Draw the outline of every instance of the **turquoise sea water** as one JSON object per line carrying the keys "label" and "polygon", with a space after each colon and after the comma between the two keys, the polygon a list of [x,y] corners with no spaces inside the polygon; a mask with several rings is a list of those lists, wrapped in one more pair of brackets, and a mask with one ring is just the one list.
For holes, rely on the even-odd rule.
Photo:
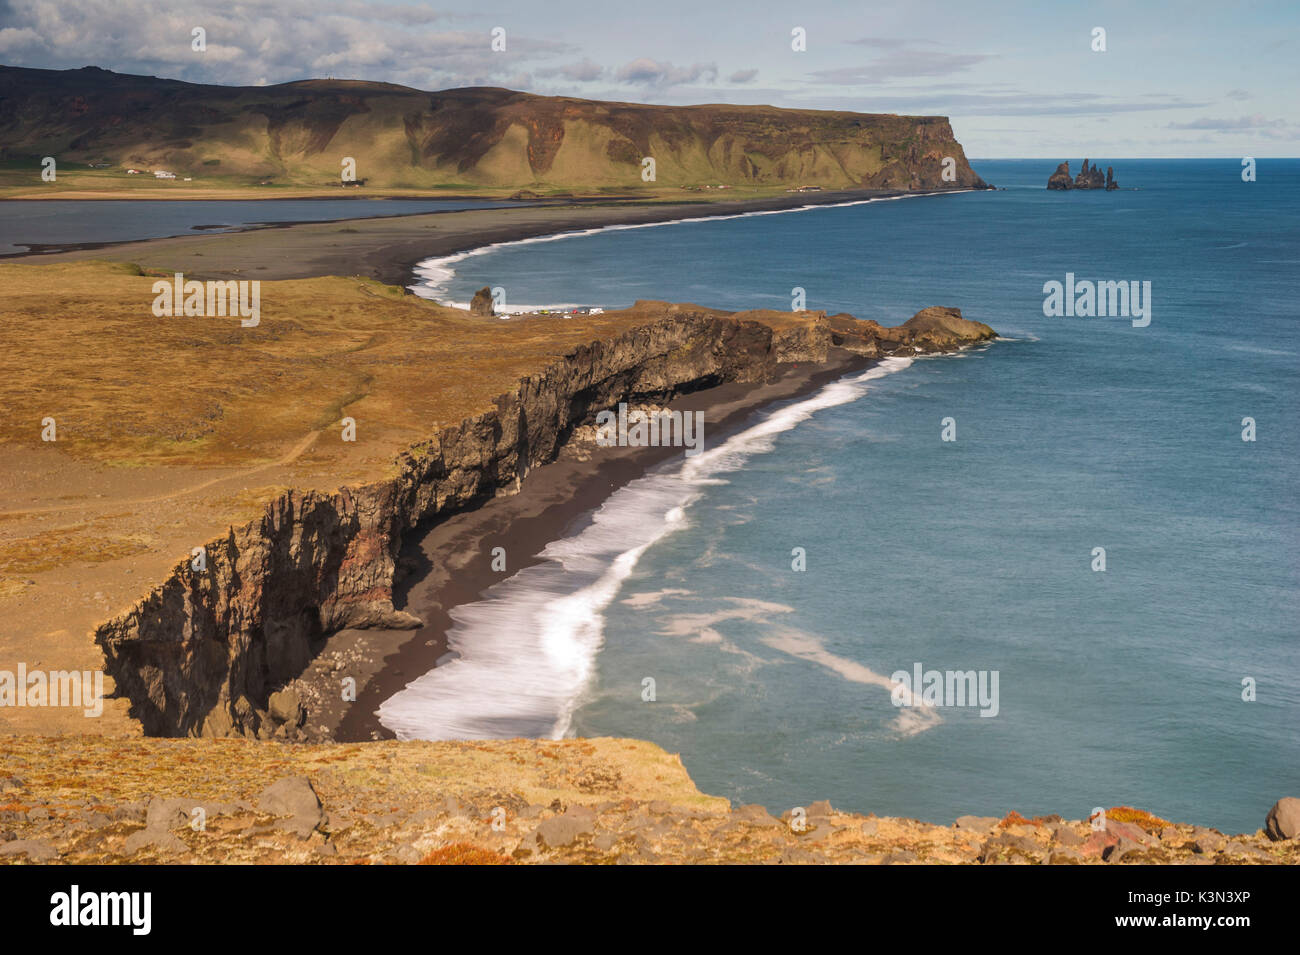
{"label": "turquoise sea water", "polygon": [[[705,434],[711,455],[679,460],[615,496],[586,528],[550,548],[551,563],[494,589],[489,613],[465,617],[459,640],[469,659],[489,632],[507,654],[537,653],[537,673],[567,681],[550,732],[647,737],[678,753],[702,790],[781,810],[826,797],[837,807],[948,822],[961,813],[1086,816],[1094,806],[1131,804],[1179,820],[1253,832],[1278,796],[1300,794],[1300,433],[1300,338],[1295,290],[1300,270],[1300,160],[1260,160],[1257,182],[1242,183],[1239,160],[1108,160],[1125,190],[1110,194],[1046,192],[1050,161],[974,162],[998,191],[643,228],[500,247],[441,268],[439,295],[458,300],[484,285],[503,285],[514,302],[616,305],[652,297],[731,308],[790,307],[792,287],[805,288],[808,306],[896,324],[926,305],[955,305],[1010,339],[962,356],[893,363],[871,377],[766,414],[746,436]],[[896,708],[886,678],[919,662],[926,669],[998,672],[997,716],[970,707]],[[1043,284],[1076,279],[1151,281],[1152,319],[1045,317]],[[489,722],[481,660],[473,680],[459,680],[456,662],[426,678],[423,699],[474,697]],[[440,735],[415,695],[392,707],[408,736]],[[941,441],[943,418],[955,419],[956,441]],[[1254,418],[1258,440],[1242,441],[1244,417]],[[806,551],[806,571],[792,570],[792,549]],[[1243,679],[1255,681],[1256,700],[1243,702]],[[654,679],[655,703],[643,702],[644,679]],[[1093,570],[1096,547],[1105,548],[1106,570]]]}

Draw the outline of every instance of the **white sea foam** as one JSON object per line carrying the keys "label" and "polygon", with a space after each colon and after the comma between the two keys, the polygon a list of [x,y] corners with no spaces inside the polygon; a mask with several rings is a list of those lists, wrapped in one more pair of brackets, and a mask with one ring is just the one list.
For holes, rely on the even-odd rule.
{"label": "white sea foam", "polygon": [[[507,247],[553,242],[602,233],[773,215],[855,206],[892,200],[969,192],[975,190],[952,190],[941,193],[918,193],[898,196],[880,197],[836,203],[810,204],[786,209],[764,210],[645,223],[616,224],[493,243],[465,251],[424,260],[416,264],[414,271],[421,281],[409,286],[410,291],[421,297],[442,300],[456,275],[456,265],[470,258],[489,254]],[[553,305],[519,305],[506,307],[500,311],[514,313],[544,309],[571,309],[579,306],[572,304]],[[468,303],[445,302],[455,307],[468,308]]]}
{"label": "white sea foam", "polygon": [[911,365],[913,358],[888,358],[863,373],[828,384],[812,396],[776,410],[719,445],[640,478],[614,493],[593,515],[592,522],[577,535],[550,543],[539,555],[545,559],[488,590],[483,600],[453,609],[448,642],[453,659],[423,675],[383,703],[377,712],[381,723],[402,739],[509,738],[517,736],[560,738],[568,732],[573,715],[591,681],[603,636],[604,612],[645,551],[656,542],[686,524],[688,510],[709,484],[726,483],[723,475],[740,468],[751,456],[771,451],[777,437],[823,409],[855,401],[867,392],[870,382]]}
{"label": "white sea foam", "polygon": [[[829,652],[818,637],[797,631],[785,630],[776,635],[764,638],[763,642],[773,648],[800,659],[820,665],[848,681],[881,687],[888,693],[894,692],[894,683],[887,677],[858,662]],[[937,708],[922,701],[909,690],[901,689],[906,708],[899,711],[894,721],[894,728],[904,736],[915,735],[937,725],[941,720]]]}

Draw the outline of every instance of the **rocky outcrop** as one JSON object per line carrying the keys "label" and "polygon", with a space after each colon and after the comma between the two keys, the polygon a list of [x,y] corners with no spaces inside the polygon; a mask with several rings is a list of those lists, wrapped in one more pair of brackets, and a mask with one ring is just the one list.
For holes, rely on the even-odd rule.
{"label": "rocky outcrop", "polygon": [[[961,817],[955,825],[850,811],[823,800],[791,805],[731,805],[730,800],[700,793],[678,757],[644,741],[614,738],[553,740],[379,741],[353,745],[214,745],[208,741],[119,740],[72,734],[51,738],[0,735],[0,766],[19,775],[0,806],[0,864],[50,860],[72,865],[137,864],[641,864],[812,864],[1295,865],[1300,863],[1300,840],[1270,841],[1263,832],[1233,834],[1167,820],[1131,807],[1110,807],[1103,820],[1041,816]],[[69,778],[94,799],[69,801]]]}
{"label": "rocky outcrop", "polygon": [[1114,179],[1113,168],[1108,166],[1103,177],[1099,166],[1094,165],[1090,167],[1089,162],[1085,157],[1081,170],[1075,178],[1071,180],[1068,160],[1061,163],[1049,179],[1047,188],[1054,190],[1087,189],[1102,189],[1106,191],[1112,191],[1119,188]]}
{"label": "rocky outcrop", "polygon": [[1073,181],[1070,174],[1069,162],[1065,161],[1060,164],[1049,179],[1047,188],[1057,190],[1066,190],[1074,188]]}
{"label": "rocky outcrop", "polygon": [[470,310],[472,314],[487,317],[494,317],[495,313],[492,295],[490,288],[485,287],[475,292],[470,304]]}
{"label": "rocky outcrop", "polygon": [[332,492],[289,490],[267,504],[262,517],[206,543],[206,568],[197,571],[189,560],[177,565],[169,579],[124,614],[100,626],[94,635],[119,692],[131,700],[131,712],[149,735],[288,735],[304,719],[298,699],[276,692],[305,669],[324,635],[345,628],[415,628],[421,621],[394,608],[392,585],[396,558],[404,535],[413,528],[515,490],[528,471],[552,460],[575,429],[618,401],[651,401],[730,381],[761,381],[771,376],[779,362],[824,362],[831,345],[842,345],[864,356],[946,350],[994,337],[990,327],[964,320],[957,309],[927,309],[896,330],[844,316],[754,312],[733,314],[690,306],[640,302],[633,308],[647,319],[616,337],[582,346],[495,399],[496,408],[466,420],[401,453],[394,478]]}
{"label": "rocky outcrop", "polygon": [[1266,817],[1265,832],[1272,841],[1292,840],[1300,836],[1300,798],[1284,797],[1272,807]]}
{"label": "rocky outcrop", "polygon": [[832,343],[864,357],[877,358],[898,354],[905,356],[923,352],[950,352],[969,345],[994,339],[997,334],[990,326],[962,318],[960,309],[951,307],[929,307],[919,312],[901,326],[884,327],[873,321],[859,320],[844,312],[828,318]]}

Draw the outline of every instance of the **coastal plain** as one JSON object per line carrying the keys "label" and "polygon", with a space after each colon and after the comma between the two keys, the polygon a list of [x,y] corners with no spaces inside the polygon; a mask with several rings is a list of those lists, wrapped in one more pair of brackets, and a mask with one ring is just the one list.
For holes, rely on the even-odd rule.
{"label": "coastal plain", "polygon": [[[106,638],[167,623],[148,597],[185,578],[190,548],[288,523],[301,531],[307,498],[347,499],[399,481],[430,447],[469,490],[436,519],[480,548],[488,538],[469,527],[476,517],[529,498],[524,482],[554,496],[588,481],[607,492],[646,465],[626,460],[607,475],[569,461],[497,473],[504,412],[532,411],[520,382],[560,382],[587,404],[568,410],[576,422],[612,395],[702,403],[726,421],[892,352],[946,351],[993,338],[993,329],[963,321],[954,309],[927,309],[899,330],[824,313],[724,312],[696,306],[649,303],[593,316],[484,317],[422,300],[371,276],[321,273],[357,256],[357,246],[330,260],[333,240],[364,243],[380,263],[405,241],[415,257],[428,241],[413,217],[177,239],[0,263],[0,305],[6,320],[6,348],[0,355],[0,488],[0,668],[104,669]],[[343,743],[311,735],[312,713],[278,713],[266,697],[239,702],[228,679],[217,699],[174,699],[173,679],[212,673],[197,664],[119,689],[96,720],[73,708],[5,708],[0,738],[0,861],[263,861],[267,863],[673,863],[1297,863],[1295,841],[1273,842],[1263,831],[1234,837],[1116,806],[1100,829],[1087,820],[964,817],[952,826],[847,813],[810,801],[802,830],[784,815],[698,793],[677,758],[648,743],[620,740]],[[198,277],[264,277],[260,325],[245,330],[236,318],[155,318],[152,285],[185,260],[214,259]],[[387,547],[386,613],[347,633],[379,634],[400,619],[394,601],[399,538]],[[559,380],[595,355],[604,363],[603,386]],[[399,636],[424,633],[409,621],[385,653],[407,646],[407,664],[436,654]],[[284,240],[304,243],[278,267],[251,276]],[[539,208],[537,228],[551,232],[560,210]],[[463,443],[488,421],[496,443]],[[213,736],[209,739],[140,739],[141,733]],[[191,593],[187,621],[213,594]],[[341,439],[343,417],[356,421],[356,442]],[[57,440],[41,440],[46,417],[56,418]],[[545,475],[567,466],[572,476],[549,486]],[[211,825],[192,829],[196,806]],[[446,248],[474,241],[458,232]],[[328,643],[308,647],[325,660]]]}

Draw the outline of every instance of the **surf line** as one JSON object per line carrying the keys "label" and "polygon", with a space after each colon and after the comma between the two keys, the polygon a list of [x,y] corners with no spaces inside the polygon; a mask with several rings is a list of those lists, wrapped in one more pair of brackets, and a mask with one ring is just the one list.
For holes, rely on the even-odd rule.
{"label": "surf line", "polygon": [[567,735],[595,677],[597,656],[604,642],[605,612],[648,548],[687,524],[687,510],[713,485],[725,483],[725,475],[743,468],[749,457],[774,450],[777,438],[824,409],[849,403],[868,393],[870,382],[910,366],[914,359],[889,357],[862,372],[827,384],[814,394],[768,411],[761,419],[717,445],[664,470],[654,471],[616,491],[592,515],[590,524],[576,535],[551,542],[539,553],[544,562],[530,566],[491,588],[483,599],[450,610],[453,626],[447,633],[448,655],[435,667],[380,704],[379,721],[402,740],[472,739],[526,737],[559,739]]}
{"label": "surf line", "polygon": [[[454,265],[471,257],[483,255],[512,246],[557,241],[594,235],[604,232],[624,231],[664,226],[711,222],[828,209],[842,208],[895,200],[959,194],[978,191],[973,189],[962,189],[871,198],[832,203],[814,203],[785,209],[765,210],[698,216],[654,222],[612,224],[539,236],[490,243],[464,251],[426,259],[416,264],[413,271],[424,280],[407,287],[417,296],[433,299],[445,293],[456,273]],[[468,307],[468,303],[448,303],[456,307]],[[550,306],[527,306],[531,309]],[[555,308],[575,307],[564,305]]]}

